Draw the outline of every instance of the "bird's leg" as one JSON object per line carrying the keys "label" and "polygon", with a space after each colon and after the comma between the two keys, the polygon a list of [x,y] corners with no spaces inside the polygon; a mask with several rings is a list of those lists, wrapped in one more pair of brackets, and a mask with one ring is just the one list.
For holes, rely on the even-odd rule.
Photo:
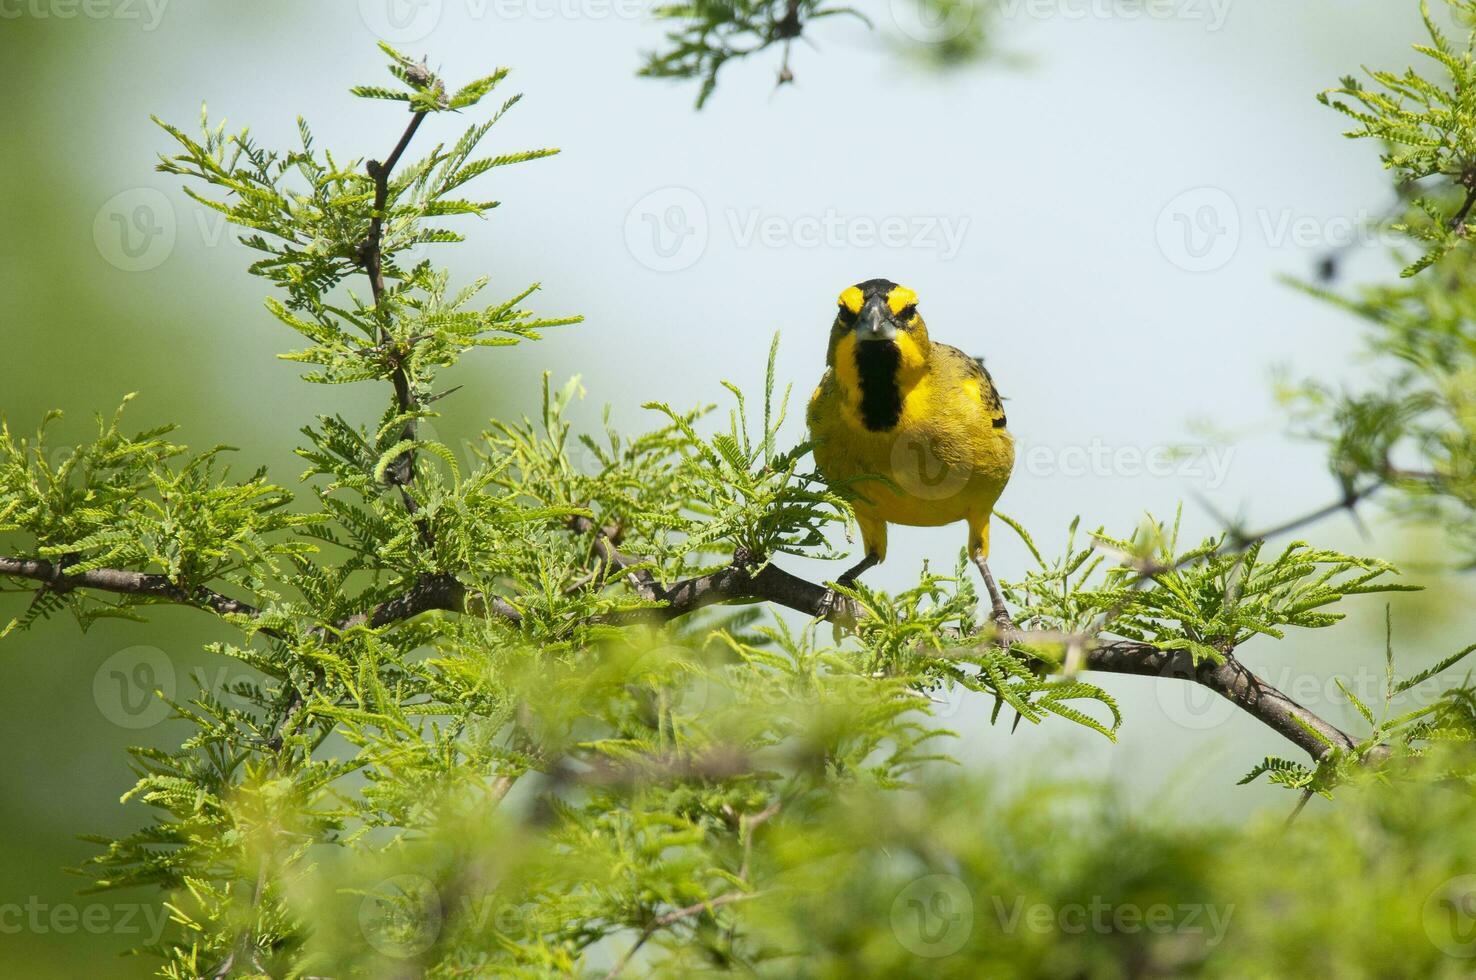
{"label": "bird's leg", "polygon": [[[986,559],[981,552],[976,552],[972,557],[981,574],[992,603],[991,617],[995,624],[998,638],[1006,645],[1018,634],[1018,630],[1006,609],[1002,595],[995,581]],[[1016,716],[1011,728],[1011,735],[1016,731],[1023,716],[1020,712],[1016,710]]]}
{"label": "bird's leg", "polygon": [[[855,603],[832,588],[827,588],[817,611],[818,618],[827,619],[844,609],[844,619],[854,623],[856,616]],[[836,584],[849,588],[865,572],[881,561],[875,552],[869,552],[866,556],[836,579]]]}
{"label": "bird's leg", "polygon": [[864,558],[845,572],[835,581],[839,584],[849,587],[865,572],[880,562],[880,558],[873,552],[869,552]]}
{"label": "bird's leg", "polygon": [[973,554],[973,560],[980,572],[992,604],[991,616],[1002,637],[1006,638],[1018,631],[1006,608],[1002,594],[995,581],[986,559],[980,551]]}

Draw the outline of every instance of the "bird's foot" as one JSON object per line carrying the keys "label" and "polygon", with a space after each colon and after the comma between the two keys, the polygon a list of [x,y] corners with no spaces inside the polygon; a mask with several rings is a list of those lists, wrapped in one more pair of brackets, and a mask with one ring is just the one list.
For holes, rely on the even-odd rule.
{"label": "bird's foot", "polygon": [[[838,634],[841,629],[850,629],[854,627],[860,615],[860,608],[856,600],[841,593],[834,587],[827,587],[817,609],[817,619],[833,621]],[[839,585],[847,587],[852,583],[838,580]]]}
{"label": "bird's foot", "polygon": [[[834,637],[838,643],[843,629],[853,629],[861,614],[860,606],[855,600],[842,594],[834,587],[828,587],[817,609],[817,616],[822,619],[830,619],[835,625]],[[843,588],[850,588],[861,574],[879,563],[880,559],[876,554],[868,551],[867,556],[836,579],[836,585]]]}
{"label": "bird's foot", "polygon": [[992,609],[991,618],[1001,639],[1007,642],[1019,634],[1019,629],[1002,603]]}

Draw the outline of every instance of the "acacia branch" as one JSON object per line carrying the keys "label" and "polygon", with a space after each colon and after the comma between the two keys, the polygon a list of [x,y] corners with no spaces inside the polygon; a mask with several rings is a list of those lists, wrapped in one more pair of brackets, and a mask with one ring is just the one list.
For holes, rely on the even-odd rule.
{"label": "acacia branch", "polygon": [[[418,406],[410,376],[405,363],[408,352],[392,342],[386,320],[389,314],[385,307],[386,291],[383,272],[383,232],[388,204],[390,176],[427,114],[416,111],[391,153],[384,162],[370,159],[365,167],[375,187],[370,228],[366,237],[359,245],[358,258],[370,281],[375,310],[379,317],[380,344],[388,353],[397,409],[401,414],[412,413]],[[413,500],[403,489],[413,480],[414,453],[407,449],[385,471],[389,482],[401,488],[406,506],[413,514],[417,508]],[[415,440],[417,428],[415,418],[404,422],[400,436],[402,441]]]}
{"label": "acacia branch", "polygon": [[1373,495],[1385,486],[1384,479],[1377,479],[1360,488],[1346,487],[1340,499],[1282,523],[1255,533],[1248,533],[1232,528],[1227,532],[1227,540],[1232,541],[1235,551],[1244,551],[1253,543],[1289,533],[1318,522],[1339,512],[1346,511],[1355,516],[1357,505]]}
{"label": "acacia branch", "polygon": [[[836,622],[844,613],[825,602],[830,590],[740,552],[728,566],[664,586],[649,572],[650,560],[624,554],[619,548],[620,531],[579,515],[568,522],[572,532],[593,534],[598,565],[592,586],[599,587],[622,575],[636,593],[654,605],[606,616],[608,623],[668,622],[713,605],[765,602]],[[1230,654],[1222,665],[1207,661],[1196,664],[1186,651],[1165,651],[1142,641],[1096,640],[1086,649],[1080,666],[1098,672],[1177,679],[1198,684],[1227,699],[1318,760],[1335,750],[1352,750],[1357,740],[1271,685]],[[70,575],[51,562],[0,557],[0,575],[36,580],[57,591],[89,588],[107,592],[151,596],[229,615],[260,616],[256,608],[203,587],[187,591],[161,575],[102,568]],[[482,595],[467,588],[454,574],[426,575],[403,594],[323,627],[338,632],[362,626],[381,628],[436,610],[497,617],[515,623],[522,618],[516,608],[500,597]],[[295,692],[284,716],[283,731],[305,704],[304,692]],[[1008,642],[1029,642],[1032,631],[1015,631]]]}
{"label": "acacia branch", "polygon": [[[1196,664],[1187,650],[1166,651],[1144,642],[1111,640],[1097,642],[1086,650],[1081,666],[1098,672],[1180,679],[1203,686],[1229,700],[1319,761],[1332,750],[1352,750],[1357,744],[1355,739],[1265,681],[1230,654],[1222,665],[1207,661]],[[763,601],[836,622],[842,611],[824,603],[829,590],[768,563],[755,570],[741,554],[726,568],[664,586],[649,578],[636,586],[640,594],[663,605],[619,615],[619,621],[647,620],[666,622],[715,604]],[[610,528],[600,528],[582,516],[570,522],[575,531],[596,531],[596,544],[604,564],[619,570],[644,564],[643,560],[624,555],[614,545]],[[1007,639],[1013,643],[1030,641],[1031,631],[1016,631]],[[1316,518],[1307,517],[1281,526],[1278,531],[1289,530]],[[1337,506],[1352,506],[1357,497]]]}
{"label": "acacia branch", "polygon": [[[389,360],[396,407],[400,414],[412,413],[418,406],[405,360],[408,352],[390,336],[385,298],[386,292],[383,271],[383,229],[388,205],[390,177],[424,119],[426,112],[415,112],[386,161],[368,160],[365,168],[375,187],[368,235],[359,243],[357,258],[368,276],[379,330],[379,345]],[[282,716],[269,743],[273,751],[279,751],[306,705],[311,687],[322,680],[316,673],[306,689],[293,686],[282,707]],[[407,448],[386,470],[386,482],[398,487],[407,512],[413,516],[420,509],[407,489],[414,476],[414,451]],[[409,616],[426,610],[420,606],[434,595],[450,601],[444,589],[423,588],[423,582],[394,602],[401,603]],[[340,630],[367,623],[375,625],[386,603],[374,610],[349,617],[333,626]],[[407,418],[401,429],[400,441],[414,441],[417,432],[416,419]],[[421,518],[415,523],[423,541],[431,543],[430,526]]]}
{"label": "acacia branch", "polygon": [[[1335,749],[1352,750],[1357,740],[1271,685],[1230,654],[1222,665],[1206,661],[1196,665],[1187,650],[1166,651],[1144,642],[1108,640],[1087,648],[1082,665],[1085,669],[1107,673],[1182,679],[1205,687],[1228,700],[1319,760]],[[766,601],[818,617],[828,590],[769,564],[754,573],[736,565],[659,590],[664,607],[647,611],[666,621],[715,603]],[[1010,642],[1029,642],[1032,631],[1015,631]],[[833,622],[842,612],[832,609],[826,613]]]}
{"label": "acacia branch", "polygon": [[1476,203],[1476,172],[1469,168],[1458,177],[1457,183],[1466,188],[1466,195],[1458,210],[1449,221],[1448,228],[1463,236],[1466,232],[1466,220]]}
{"label": "acacia branch", "polygon": [[[222,616],[239,616],[257,620],[262,614],[259,608],[201,585],[186,589],[162,574],[108,568],[68,573],[63,566],[51,561],[0,556],[0,576],[38,582],[44,590],[61,593],[84,589],[114,594],[145,597],[214,612]],[[502,597],[484,596],[469,589],[452,574],[432,574],[423,577],[408,590],[365,611],[346,616],[317,628],[322,636],[364,626],[383,628],[433,610],[484,613],[517,623],[522,616]],[[276,630],[262,630],[269,635],[282,637]]]}
{"label": "acacia branch", "polygon": [[1087,652],[1084,666],[1089,670],[1142,676],[1178,678],[1204,686],[1230,701],[1305,751],[1316,761],[1335,750],[1350,751],[1358,744],[1356,740],[1265,681],[1230,654],[1222,665],[1206,660],[1196,665],[1191,655],[1183,650],[1164,651],[1146,643],[1131,641],[1107,641]]}
{"label": "acacia branch", "polygon": [[256,607],[202,586],[187,589],[175,583],[165,575],[107,568],[68,573],[64,564],[40,559],[27,559],[0,556],[0,576],[31,580],[42,583],[43,589],[59,593],[65,593],[84,588],[110,593],[150,597],[212,611],[223,616],[237,615],[255,618],[261,614]]}
{"label": "acacia branch", "polygon": [[710,899],[668,912],[651,920],[633,945],[614,965],[605,975],[605,980],[610,980],[620,974],[643,945],[658,931],[685,919],[711,911],[720,906],[754,899],[762,896],[762,892],[728,892]]}

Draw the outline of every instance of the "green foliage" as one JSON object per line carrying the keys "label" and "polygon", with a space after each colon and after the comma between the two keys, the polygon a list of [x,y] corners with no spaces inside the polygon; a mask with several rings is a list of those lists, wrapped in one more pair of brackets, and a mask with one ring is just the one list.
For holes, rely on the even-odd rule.
{"label": "green foliage", "polygon": [[[1405,266],[1401,283],[1361,285],[1345,292],[1299,283],[1301,289],[1358,317],[1364,324],[1370,372],[1357,382],[1334,383],[1323,378],[1283,381],[1281,395],[1291,412],[1296,433],[1327,446],[1329,467],[1348,505],[1376,492],[1386,509],[1405,520],[1440,527],[1460,563],[1476,564],[1476,541],[1471,530],[1476,498],[1476,419],[1472,399],[1476,377],[1476,287],[1469,273],[1468,217],[1476,200],[1476,132],[1470,122],[1476,110],[1476,29],[1462,43],[1451,40],[1423,2],[1421,6],[1430,43],[1414,46],[1443,76],[1433,81],[1412,67],[1401,74],[1385,71],[1369,72],[1379,89],[1368,89],[1352,77],[1320,100],[1360,123],[1349,137],[1379,139],[1388,146],[1383,158],[1398,180],[1401,199],[1413,198],[1407,213],[1386,222],[1388,232],[1421,251],[1412,264],[1401,247],[1394,254]],[[1476,9],[1468,0],[1445,0],[1459,23],[1471,25]]]}
{"label": "green foliage", "polygon": [[674,450],[681,461],[671,468],[671,477],[661,496],[685,503],[678,510],[666,505],[668,540],[650,542],[658,552],[671,552],[670,539],[681,541],[680,552],[707,552],[720,542],[728,556],[739,551],[763,560],[775,555],[819,552],[822,557],[833,557],[823,534],[825,525],[848,512],[843,498],[827,488],[816,474],[799,471],[800,464],[811,448],[805,443],[781,453],[776,447],[777,434],[786,417],[790,392],[788,385],[777,408],[774,404],[774,364],[779,340],[777,333],[770,346],[761,433],[751,434],[743,392],[729,381],[724,383],[737,405],[729,412],[728,429],[704,441],[693,428],[696,416],[680,414],[665,404],[653,403],[644,406],[664,414],[670,420],[668,452]]}
{"label": "green foliage", "polygon": [[[1343,78],[1341,87],[1321,94],[1319,100],[1353,119],[1360,127],[1346,134],[1352,138],[1376,138],[1388,146],[1382,161],[1405,184],[1436,176],[1449,177],[1467,193],[1452,217],[1439,196],[1449,185],[1442,185],[1434,195],[1415,198],[1408,216],[1392,227],[1423,247],[1425,253],[1402,272],[1405,277],[1415,275],[1461,245],[1466,240],[1466,218],[1476,197],[1476,133],[1469,123],[1476,111],[1476,66],[1473,62],[1473,40],[1457,46],[1437,25],[1425,0],[1421,0],[1421,11],[1431,43],[1414,45],[1416,51],[1430,60],[1445,74],[1444,84],[1429,80],[1411,67],[1402,74],[1378,69],[1368,73],[1380,88],[1370,89],[1351,76]],[[1453,11],[1470,17],[1476,10],[1472,0],[1444,0]]]}
{"label": "green foliage", "polygon": [[[700,110],[716,90],[719,71],[729,62],[756,56],[777,46],[782,50],[776,74],[779,86],[794,81],[789,59],[793,42],[813,40],[812,27],[817,21],[836,16],[853,18],[875,30],[874,17],[858,7],[829,5],[822,0],[691,0],[655,6],[651,14],[668,28],[663,49],[647,53],[639,74],[650,78],[696,80],[699,84],[696,106]],[[891,4],[876,21],[903,27],[901,31],[889,31],[886,38],[901,55],[916,63],[943,70],[990,59],[1019,60],[1002,56],[995,41],[1003,6],[996,0],[910,0]]]}
{"label": "green foliage", "polygon": [[[729,972],[746,963],[759,975],[781,977],[1239,977],[1296,975],[1461,977],[1469,965],[1442,900],[1461,901],[1475,824],[1471,797],[1417,781],[1402,793],[1362,784],[1338,807],[1310,807],[1288,828],[1277,814],[1234,825],[1212,816],[1192,823],[1133,813],[1110,782],[1059,784],[1034,779],[1017,791],[992,774],[925,781],[908,794],[857,791],[826,798],[795,798],[776,811],[747,809],[740,799],[722,819],[730,847],[716,855],[647,814],[633,794],[599,790],[646,819],[636,827],[612,822],[549,842],[506,814],[460,813],[425,839],[388,848],[375,860],[332,861],[291,896],[292,908],[321,926],[307,945],[309,969],[334,976],[395,973],[511,976],[606,975],[653,921],[695,908],[651,934],[621,976],[681,977]],[[569,952],[589,938],[568,924],[587,922],[605,893],[628,901],[627,941],[595,943],[584,961]],[[1155,800],[1163,814],[1191,806],[1184,798]],[[662,870],[650,891],[638,886],[652,863]]]}
{"label": "green foliage", "polygon": [[1369,762],[1385,763],[1391,755],[1396,761],[1390,768],[1408,768],[1413,760],[1427,763],[1427,769],[1439,772],[1443,781],[1471,783],[1474,775],[1465,770],[1463,758],[1476,740],[1476,700],[1468,684],[1441,689],[1425,703],[1404,711],[1401,698],[1423,687],[1476,652],[1476,644],[1469,645],[1407,678],[1396,677],[1392,620],[1386,615],[1386,670],[1382,703],[1371,707],[1338,679],[1337,687],[1370,729],[1351,749],[1335,746],[1311,768],[1283,758],[1268,757],[1241,780],[1244,785],[1265,774],[1275,784],[1331,797],[1333,788],[1358,778],[1368,770]]}
{"label": "green foliage", "polygon": [[1284,394],[1301,435],[1328,445],[1330,470],[1346,490],[1388,484],[1400,492],[1386,498],[1386,506],[1404,518],[1445,528],[1453,551],[1466,562],[1476,561],[1476,538],[1472,534],[1472,513],[1476,506],[1476,405],[1476,291],[1461,255],[1453,255],[1421,276],[1398,284],[1362,287],[1353,298],[1318,289],[1310,292],[1358,316],[1367,326],[1367,344],[1379,369],[1358,386],[1336,387],[1317,380],[1287,385]]}
{"label": "green foliage", "polygon": [[[245,242],[265,255],[250,268],[284,293],[268,310],[309,345],[285,356],[312,366],[309,382],[385,382],[389,404],[373,422],[325,414],[304,427],[301,502],[258,474],[233,482],[218,449],[193,456],[160,429],[127,436],[116,417],[69,454],[0,432],[0,535],[24,559],[0,567],[35,596],[14,629],[66,605],[85,622],[163,600],[215,609],[236,633],[209,648],[247,673],[172,702],[179,748],[135,750],[134,800],[153,820],[121,839],[105,839],[83,871],[97,888],[151,887],[165,895],[176,928],[154,952],[165,976],[525,976],[736,971],[773,975],[1106,975],[1126,970],[1167,975],[1266,975],[1296,957],[1294,943],[1257,912],[1308,886],[1331,838],[1348,874],[1369,874],[1377,898],[1397,875],[1362,865],[1367,813],[1402,869],[1449,875],[1457,845],[1432,847],[1434,814],[1471,826],[1465,794],[1410,813],[1366,784],[1396,783],[1424,801],[1431,782],[1469,784],[1476,696],[1448,678],[1472,647],[1399,681],[1391,653],[1383,705],[1347,696],[1369,729],[1352,750],[1322,741],[1314,767],[1272,757],[1251,773],[1309,794],[1352,784],[1361,809],[1320,818],[1278,866],[1259,876],[1243,869],[1275,839],[1080,819],[1080,805],[1044,788],[1005,803],[951,769],[943,716],[957,709],[1114,735],[1124,719],[1112,694],[1081,676],[1091,652],[1126,643],[1209,667],[1233,663],[1240,646],[1339,623],[1347,598],[1404,589],[1391,564],[1297,542],[1278,548],[1228,533],[1183,550],[1176,529],[1151,521],[1126,538],[1069,531],[1061,557],[1048,559],[1016,524],[1037,565],[1005,588],[1025,631],[982,629],[968,562],[893,594],[858,586],[842,589],[862,613],[852,633],[759,607],[751,590],[784,556],[837,557],[829,543],[850,517],[848,498],[808,469],[808,446],[779,446],[790,391],[778,395],[772,347],[761,406],[733,384],[728,418],[651,403],[652,431],[577,433],[565,416],[581,386],[548,384],[537,417],[490,421],[481,436],[455,447],[431,432],[439,372],[474,350],[534,339],[551,321],[519,309],[532,290],[477,307],[482,279],[460,288],[409,249],[459,239],[438,218],[486,212],[493,203],[461,197],[464,183],[549,151],[474,156],[500,111],[418,161],[400,160],[426,116],[472,108],[506,77],[501,70],[452,92],[429,68],[385,47],[398,88],[358,87],[357,96],[406,103],[410,121],[387,160],[336,162],[301,125],[301,148],[277,154],[219,126],[196,138],[164,125],[183,150],[160,166],[207,185],[199,198],[248,231]],[[1456,376],[1470,352],[1464,304],[1444,302],[1427,277],[1406,294],[1369,300],[1383,346],[1413,372],[1380,403],[1303,394],[1346,488],[1364,475],[1465,505],[1448,481],[1472,465]],[[1258,926],[1216,943],[1106,934],[1073,943],[976,918],[952,957],[934,961],[909,918],[933,900],[910,885],[929,875],[947,875],[974,901],[1063,903],[1102,887],[1119,903],[1236,903]],[[654,72],[704,77],[704,98],[722,61],[797,35],[802,23],[835,10],[669,8],[667,17],[701,19]],[[1414,446],[1440,480],[1396,474],[1390,458]],[[1443,686],[1429,704],[1409,711],[1397,699],[1430,682]],[[61,567],[37,585],[36,559]]]}
{"label": "green foliage", "polygon": [[[915,0],[917,24],[908,24],[907,38],[898,42],[900,52],[914,62],[933,69],[947,70],[987,60],[1018,65],[1023,61],[1020,57],[999,48],[997,35],[1001,33],[1001,25],[1009,9],[998,0]],[[910,15],[901,4],[889,8],[895,20]]]}
{"label": "green foliage", "polygon": [[[1194,976],[1227,977],[1303,975],[1325,969],[1338,976],[1458,976],[1465,964],[1446,956],[1431,941],[1438,918],[1423,919],[1421,904],[1445,882],[1467,870],[1460,848],[1469,831],[1443,829],[1470,811],[1470,799],[1431,788],[1404,797],[1373,792],[1354,796],[1337,812],[1304,816],[1288,831],[1276,817],[1230,828],[1213,819],[1191,825],[1128,815],[1109,786],[1034,784],[1022,793],[951,783],[922,789],[916,802],[849,800],[805,831],[789,828],[789,847],[775,842],[785,880],[795,886],[765,905],[743,904],[724,911],[756,944],[790,953],[775,972],[793,976]],[[857,936],[852,923],[857,919],[883,924],[876,937]],[[851,833],[875,842],[862,852],[843,849]],[[1164,799],[1164,810],[1185,806],[1185,801]],[[1160,926],[1149,925],[1155,906]]]}
{"label": "green foliage", "polygon": [[1150,521],[1127,539],[1112,538],[1098,529],[1088,543],[1078,546],[1074,523],[1063,556],[1047,562],[1030,542],[1038,567],[1006,591],[1025,612],[1026,621],[1058,636],[1116,637],[1150,644],[1161,650],[1186,650],[1194,660],[1220,663],[1239,646],[1258,636],[1284,639],[1285,627],[1320,628],[1335,625],[1345,614],[1327,608],[1352,595],[1417,589],[1386,580],[1396,569],[1386,561],[1360,558],[1294,541],[1269,560],[1262,560],[1265,542],[1256,540],[1243,549],[1233,549],[1229,534],[1205,540],[1189,551],[1178,551],[1178,527]]}
{"label": "green foliage", "polygon": [[[855,597],[864,615],[858,625],[859,638],[870,650],[869,658],[876,673],[910,675],[919,689],[956,697],[968,692],[987,694],[993,701],[991,722],[997,721],[1002,708],[1008,706],[1016,718],[1038,724],[1052,714],[1113,738],[1122,718],[1115,701],[1105,690],[1073,678],[1049,679],[1018,649],[1008,649],[976,634],[977,604],[969,564],[961,554],[954,575],[942,578],[925,570],[918,585],[893,597],[861,586],[844,590]],[[1082,709],[1095,701],[1095,714]]]}
{"label": "green foliage", "polygon": [[[60,566],[69,576],[104,568],[146,568],[164,575],[177,594],[162,601],[191,602],[197,588],[213,581],[256,591],[275,574],[282,560],[305,557],[314,549],[307,541],[281,537],[282,532],[306,529],[323,518],[286,511],[292,494],[266,481],[263,470],[237,483],[220,460],[227,446],[194,455],[167,440],[173,425],[128,435],[121,428],[122,408],[109,420],[97,417],[98,437],[89,443],[59,451],[47,444],[45,428],[60,415],[50,414],[32,439],[16,438],[7,426],[0,425],[0,532],[13,535],[24,551]],[[139,618],[135,608],[160,597],[126,594],[111,602],[81,591],[41,590],[22,617],[11,621],[0,636],[65,606],[84,628],[103,617]]]}
{"label": "green foliage", "polygon": [[830,16],[849,15],[868,23],[867,18],[854,8],[829,6],[822,0],[693,0],[689,2],[659,5],[652,12],[658,20],[676,23],[677,27],[667,33],[668,50],[650,54],[639,73],[646,77],[701,80],[696,105],[700,110],[716,87],[718,71],[730,60],[745,58],[782,43],[784,50],[784,65],[781,69],[781,82],[788,80],[788,47],[811,21]]}

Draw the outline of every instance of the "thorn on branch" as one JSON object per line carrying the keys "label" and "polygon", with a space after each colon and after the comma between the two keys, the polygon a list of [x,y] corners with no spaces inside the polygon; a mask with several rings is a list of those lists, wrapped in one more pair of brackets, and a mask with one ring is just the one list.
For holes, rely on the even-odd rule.
{"label": "thorn on branch", "polygon": [[1459,185],[1466,188],[1466,195],[1460,208],[1452,218],[1449,226],[1458,236],[1465,237],[1467,233],[1466,220],[1476,202],[1476,167],[1467,166],[1462,171],[1457,181]]}

